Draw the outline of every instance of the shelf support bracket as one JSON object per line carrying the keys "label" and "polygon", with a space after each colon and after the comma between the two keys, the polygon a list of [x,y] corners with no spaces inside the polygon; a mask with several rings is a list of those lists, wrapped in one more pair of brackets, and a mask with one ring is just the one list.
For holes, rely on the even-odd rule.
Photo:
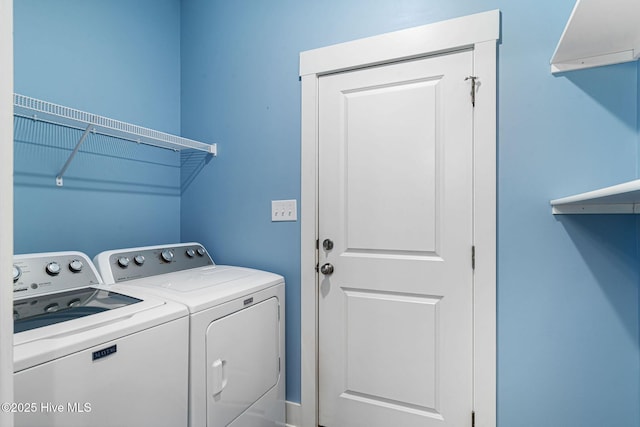
{"label": "shelf support bracket", "polygon": [[56,186],[63,186],[63,176],[79,149],[86,139],[89,133],[92,131],[93,125],[91,122],[86,128],[84,132],[71,154],[62,168],[56,177]]}

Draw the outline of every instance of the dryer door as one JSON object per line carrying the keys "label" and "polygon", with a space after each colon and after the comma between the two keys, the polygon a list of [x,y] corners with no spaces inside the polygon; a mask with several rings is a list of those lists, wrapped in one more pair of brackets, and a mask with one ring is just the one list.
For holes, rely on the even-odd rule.
{"label": "dryer door", "polygon": [[239,416],[268,391],[276,385],[280,377],[279,332],[279,301],[274,297],[212,322],[207,329],[206,341],[207,355],[207,427],[225,427]]}

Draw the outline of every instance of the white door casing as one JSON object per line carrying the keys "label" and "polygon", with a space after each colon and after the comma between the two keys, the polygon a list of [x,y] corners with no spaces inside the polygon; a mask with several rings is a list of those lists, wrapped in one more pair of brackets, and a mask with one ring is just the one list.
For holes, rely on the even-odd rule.
{"label": "white door casing", "polygon": [[462,426],[470,422],[472,410],[472,178],[472,106],[470,92],[473,54],[468,50],[323,76],[319,80],[319,232],[320,241],[319,262],[331,270],[321,269],[318,308],[319,352],[319,423],[323,426],[411,427]]}
{"label": "white door casing", "polygon": [[[2,275],[0,282],[4,284],[11,283],[10,278],[13,259],[13,127],[13,0],[0,0],[0,62],[2,69],[0,84],[0,271]],[[13,289],[9,286],[3,286],[0,292],[0,402],[13,402]],[[11,412],[0,411],[0,425],[9,427],[13,426],[13,416]]]}
{"label": "white door casing", "polygon": [[317,304],[320,289],[315,270],[317,263],[316,242],[318,238],[318,103],[319,79],[328,74],[470,48],[473,59],[473,72],[478,79],[473,126],[473,243],[476,247],[476,267],[474,272],[473,311],[473,408],[476,413],[476,426],[496,426],[496,340],[496,303],[495,299],[496,257],[496,44],[500,34],[500,13],[496,10],[464,17],[301,53],[300,62],[300,74],[302,78],[302,197],[301,201],[302,263],[301,279],[302,325],[302,381],[301,412],[302,426],[316,426],[318,421],[318,358]]}

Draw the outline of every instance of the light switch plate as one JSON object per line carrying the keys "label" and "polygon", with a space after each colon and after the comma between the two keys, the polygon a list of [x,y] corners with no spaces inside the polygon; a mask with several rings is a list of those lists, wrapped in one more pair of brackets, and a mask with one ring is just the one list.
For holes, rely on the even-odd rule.
{"label": "light switch plate", "polygon": [[297,221],[297,202],[294,198],[294,200],[272,200],[272,222],[279,221]]}

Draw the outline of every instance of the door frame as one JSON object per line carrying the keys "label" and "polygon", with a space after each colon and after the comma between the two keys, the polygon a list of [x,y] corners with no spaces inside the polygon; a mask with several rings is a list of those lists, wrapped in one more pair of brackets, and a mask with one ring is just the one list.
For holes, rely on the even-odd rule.
{"label": "door frame", "polygon": [[496,213],[497,191],[496,187],[497,111],[497,46],[500,36],[500,10],[485,12],[303,52],[300,53],[301,101],[301,373],[301,402],[298,414],[291,414],[292,418],[299,419],[302,427],[316,427],[318,423],[318,285],[317,261],[318,217],[318,82],[322,75],[443,53],[465,48],[473,48],[473,70],[478,82],[473,120],[474,149],[473,154],[474,182],[473,199],[473,238],[475,249],[474,292],[474,344],[473,395],[476,427],[494,427],[496,423]]}
{"label": "door frame", "polygon": [[[0,237],[0,284],[11,283],[10,275],[12,270],[13,256],[13,107],[13,0],[0,0],[0,61],[3,77],[0,81]],[[13,402],[13,296],[12,287],[4,285],[0,290],[0,402]],[[9,427],[13,426],[13,414],[5,411],[0,411],[0,425]]]}

